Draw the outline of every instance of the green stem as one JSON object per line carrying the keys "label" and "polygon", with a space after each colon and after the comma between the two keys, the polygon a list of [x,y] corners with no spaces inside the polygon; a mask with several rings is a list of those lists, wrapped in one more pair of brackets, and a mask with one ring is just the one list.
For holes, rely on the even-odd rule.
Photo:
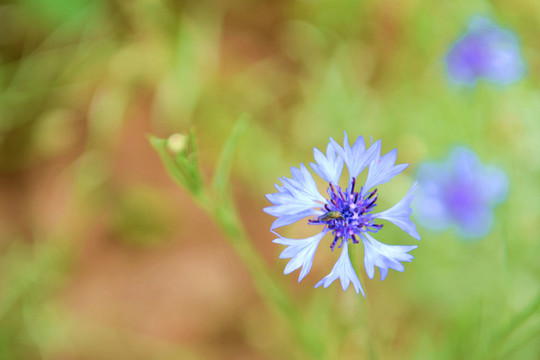
{"label": "green stem", "polygon": [[505,339],[532,315],[535,313],[540,306],[540,293],[533,302],[525,309],[519,314],[513,318],[505,328],[501,331],[497,337],[498,342]]}
{"label": "green stem", "polygon": [[525,338],[516,344],[515,344],[509,349],[505,351],[501,357],[501,358],[505,359],[509,359],[516,352],[522,349],[530,342],[539,338],[540,338],[540,328],[538,328],[530,334]]}
{"label": "green stem", "polygon": [[[365,327],[366,335],[367,339],[365,340],[367,351],[367,356],[372,360],[376,360],[378,357],[375,350],[374,345],[374,340],[372,340],[372,333],[370,329],[370,323],[368,307],[368,299],[362,296],[358,296],[359,303],[362,309],[363,321],[357,321],[355,327],[355,328],[360,329],[360,327]],[[363,256],[360,251],[361,247],[355,245],[351,257],[351,262],[357,274],[361,272],[357,271],[362,268],[363,264],[358,260],[364,257]],[[362,285],[366,283],[364,282]]]}
{"label": "green stem", "polygon": [[526,308],[520,313],[512,318],[510,322],[497,334],[493,338],[491,342],[490,350],[490,354],[496,353],[503,345],[506,339],[520,326],[532,315],[540,308],[540,293],[533,302]]}
{"label": "green stem", "polygon": [[306,330],[304,332],[304,319],[298,307],[287,294],[287,292],[279,282],[273,276],[265,261],[249,239],[242,226],[235,208],[230,203],[225,200],[221,201],[210,201],[207,194],[204,190],[195,197],[199,205],[215,220],[217,224],[223,231],[232,247],[249,271],[253,279],[256,289],[269,303],[276,310],[288,321],[306,353],[311,357],[315,359],[320,359],[324,357],[324,352],[320,348],[322,344],[314,342]]}

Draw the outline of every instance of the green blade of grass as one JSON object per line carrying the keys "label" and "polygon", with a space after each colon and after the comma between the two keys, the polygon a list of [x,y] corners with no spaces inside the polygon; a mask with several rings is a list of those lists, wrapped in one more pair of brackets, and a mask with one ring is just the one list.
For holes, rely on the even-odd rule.
{"label": "green blade of grass", "polygon": [[243,114],[236,122],[224,146],[217,164],[212,184],[212,188],[218,194],[224,194],[227,188],[234,152],[241,136],[245,131],[249,122],[249,117],[247,114]]}

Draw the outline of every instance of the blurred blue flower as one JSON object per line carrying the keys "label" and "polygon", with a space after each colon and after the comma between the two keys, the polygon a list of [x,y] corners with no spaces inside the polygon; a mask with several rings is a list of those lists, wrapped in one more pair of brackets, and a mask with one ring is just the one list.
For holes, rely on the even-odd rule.
{"label": "blurred blue flower", "polygon": [[[309,170],[302,163],[299,168],[291,167],[292,178],[281,177],[281,185],[275,184],[277,192],[265,196],[274,205],[264,208],[265,212],[277,218],[270,228],[278,237],[273,242],[287,246],[279,256],[283,259],[290,259],[284,270],[285,275],[300,268],[299,282],[310,272],[315,253],[320,242],[327,233],[331,233],[333,237],[330,247],[332,251],[338,243],[342,251],[331,272],[314,286],[328,287],[333,281],[339,279],[345,291],[351,282],[357,293],[365,294],[358,277],[349,258],[349,240],[355,245],[361,240],[364,245],[364,265],[369,278],[373,279],[375,266],[379,268],[382,281],[390,269],[405,271],[402,262],[412,261],[413,256],[407,253],[418,246],[405,246],[387,245],[374,239],[371,235],[376,233],[384,226],[374,222],[378,219],[390,221],[416,239],[421,240],[415,225],[410,219],[411,205],[416,183],[401,201],[386,211],[374,213],[378,197],[376,186],[386,183],[405,169],[409,164],[395,164],[397,153],[395,149],[381,156],[381,140],[376,142],[366,149],[364,139],[360,135],[351,148],[346,132],[343,147],[331,138],[325,154],[314,147],[315,163],[310,163],[312,170],[328,183],[328,199],[321,195]],[[278,234],[273,230],[311,216],[307,223],[313,225],[323,225],[321,231],[316,235],[303,239],[289,239]],[[357,191],[356,178],[367,166],[369,170],[365,184]],[[344,164],[348,169],[347,187],[343,190],[339,184]]]}
{"label": "blurred blue flower", "polygon": [[505,200],[508,189],[508,180],[504,172],[494,166],[485,166],[481,164],[475,153],[465,147],[456,147],[451,152],[448,158],[442,162],[430,162],[422,164],[419,168],[418,177],[421,187],[415,202],[415,213],[420,223],[427,228],[435,230],[444,230],[453,224],[456,228],[459,235],[466,238],[478,238],[487,234],[492,226],[493,218],[493,207]]}
{"label": "blurred blue flower", "polygon": [[448,74],[451,81],[457,84],[473,86],[480,79],[485,79],[501,85],[506,85],[518,80],[524,75],[525,65],[521,55],[518,39],[511,31],[502,29],[487,18],[476,16],[470,21],[468,29],[464,36],[457,40],[449,50],[445,60]]}

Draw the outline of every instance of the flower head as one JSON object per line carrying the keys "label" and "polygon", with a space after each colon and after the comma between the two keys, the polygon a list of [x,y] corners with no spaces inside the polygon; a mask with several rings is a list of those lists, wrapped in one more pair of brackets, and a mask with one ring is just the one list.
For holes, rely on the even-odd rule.
{"label": "flower head", "polygon": [[[364,246],[364,264],[369,278],[374,278],[374,267],[378,267],[381,274],[381,281],[385,278],[390,268],[401,272],[405,269],[401,262],[412,261],[413,256],[407,253],[418,246],[394,246],[384,244],[374,239],[371,234],[377,234],[383,226],[378,220],[386,220],[392,222],[413,237],[420,240],[416,227],[409,217],[412,211],[410,207],[416,183],[403,199],[391,208],[382,212],[374,212],[378,198],[376,186],[388,182],[406,168],[407,164],[395,164],[398,152],[394,149],[381,157],[381,144],[380,139],[367,149],[363,138],[359,136],[351,148],[346,132],[343,147],[331,138],[325,154],[314,147],[315,163],[310,164],[313,171],[329,184],[326,190],[327,197],[322,196],[309,170],[302,163],[299,168],[291,167],[292,178],[280,178],[282,185],[275,185],[277,192],[265,195],[273,205],[265,208],[264,211],[277,218],[271,226],[272,231],[277,228],[294,223],[308,217],[307,224],[319,226],[320,233],[304,239],[294,239],[286,238],[274,232],[279,237],[273,242],[287,246],[279,257],[291,259],[285,268],[285,275],[301,267],[299,282],[310,272],[315,253],[323,237],[330,232],[331,236],[330,249],[341,248],[341,253],[331,272],[314,286],[327,286],[339,278],[344,291],[352,283],[357,293],[364,292],[349,256],[349,246],[362,242]],[[364,187],[357,184],[357,177],[367,166],[368,174]],[[344,164],[348,167],[347,187],[339,186]]]}
{"label": "flower head", "polygon": [[511,31],[502,29],[487,18],[478,16],[470,21],[467,32],[453,44],[449,50],[445,59],[448,74],[452,82],[459,84],[473,86],[480,79],[485,79],[503,85],[507,85],[520,79],[525,71],[525,65],[521,55],[517,38]]}
{"label": "flower head", "polygon": [[420,166],[418,176],[421,187],[415,203],[417,219],[426,227],[435,230],[443,230],[454,224],[460,236],[467,238],[477,238],[486,235],[490,230],[493,220],[493,207],[505,200],[508,188],[508,180],[505,174],[495,166],[485,166],[481,164],[475,153],[468,149],[461,147],[456,147],[445,161],[439,162],[429,162]]}

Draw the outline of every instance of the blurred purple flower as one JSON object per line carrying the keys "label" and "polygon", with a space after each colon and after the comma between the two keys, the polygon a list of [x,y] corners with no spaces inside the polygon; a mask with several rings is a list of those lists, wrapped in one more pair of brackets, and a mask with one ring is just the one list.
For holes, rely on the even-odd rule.
{"label": "blurred purple flower", "polygon": [[447,71],[451,81],[457,84],[472,86],[480,79],[485,79],[501,85],[506,85],[518,80],[524,75],[525,65],[521,55],[518,39],[511,31],[502,29],[486,17],[475,16],[470,22],[467,32],[450,47],[445,59]]}
{"label": "blurred purple flower", "polygon": [[[379,268],[382,281],[390,269],[405,271],[402,262],[412,261],[413,256],[407,253],[418,246],[409,246],[387,245],[376,240],[370,235],[378,232],[384,225],[374,223],[378,219],[390,221],[416,239],[421,240],[415,225],[410,219],[411,204],[416,186],[415,183],[403,199],[391,208],[379,213],[373,213],[378,198],[376,186],[388,182],[406,168],[408,164],[395,164],[397,153],[395,149],[381,157],[381,140],[376,142],[366,149],[364,140],[360,135],[351,148],[346,132],[343,147],[331,138],[325,154],[314,147],[315,163],[310,163],[312,170],[328,183],[327,193],[328,199],[321,195],[309,170],[302,163],[299,168],[291,167],[292,178],[280,178],[282,185],[275,184],[277,192],[265,196],[274,205],[264,208],[265,212],[277,218],[270,228],[278,237],[273,242],[287,246],[279,256],[283,259],[290,259],[283,273],[288,274],[300,268],[299,282],[310,272],[315,253],[321,240],[330,231],[333,237],[330,248],[333,252],[336,245],[343,250],[331,272],[315,285],[326,287],[339,278],[344,291],[352,283],[356,292],[365,295],[364,291],[349,258],[349,240],[356,245],[361,240],[364,245],[364,264],[369,278],[373,279],[375,266]],[[273,231],[279,227],[291,224],[309,216],[308,225],[324,225],[318,234],[304,239],[292,239],[283,237]],[[357,190],[356,178],[367,166],[369,169],[365,185]],[[343,190],[339,184],[344,164],[348,169],[347,187]]]}
{"label": "blurred purple flower", "polygon": [[493,207],[505,200],[508,189],[508,180],[503,171],[494,166],[485,166],[481,164],[475,153],[468,149],[461,147],[456,147],[451,152],[448,158],[442,162],[429,162],[421,165],[418,172],[418,178],[421,186],[415,202],[415,213],[418,220],[424,227],[436,230],[443,230],[454,224],[460,236],[467,238],[478,238],[487,234],[492,226],[493,218]]}

